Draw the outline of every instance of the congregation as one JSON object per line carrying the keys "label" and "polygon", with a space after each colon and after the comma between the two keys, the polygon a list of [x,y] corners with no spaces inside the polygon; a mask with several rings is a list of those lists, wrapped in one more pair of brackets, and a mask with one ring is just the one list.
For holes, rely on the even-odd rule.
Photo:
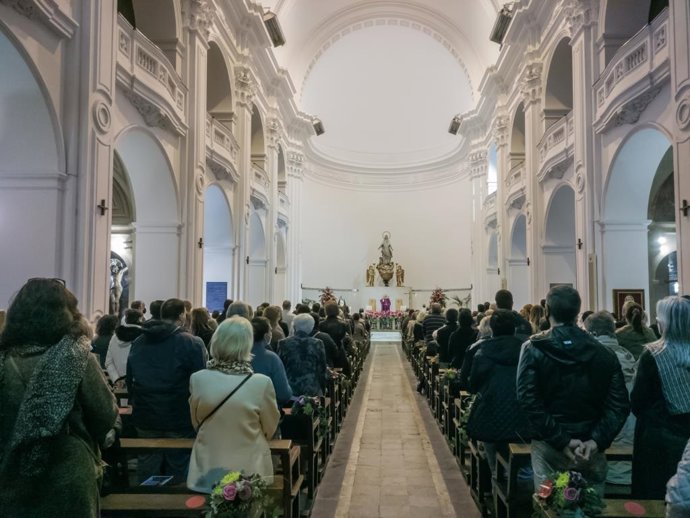
{"label": "congregation", "polygon": [[[290,300],[278,307],[265,303],[255,309],[241,301],[226,300],[224,311],[211,316],[205,308],[192,309],[188,302],[175,298],[150,302],[150,319],[144,302],[134,301],[121,318],[106,314],[95,325],[95,338],[90,324],[79,312],[77,300],[60,279],[35,278],[29,280],[13,298],[0,333],[1,459],[0,515],[8,517],[49,516],[99,516],[100,498],[123,476],[145,486],[163,480],[166,485],[208,494],[231,469],[259,475],[270,485],[275,471],[270,441],[281,437],[279,423],[297,400],[324,401],[330,379],[349,379],[353,370],[350,359],[358,356],[370,337],[360,314],[349,316],[349,309],[331,300],[324,305],[298,304],[293,312]],[[150,449],[136,457],[136,475],[127,472],[133,468],[125,462],[124,474],[118,472],[118,443],[124,436],[145,439],[192,439],[191,451],[176,449]],[[52,497],[36,501],[34,487],[49,483],[56,489]],[[116,394],[127,394],[128,408],[118,408]]]}
{"label": "congregation", "polygon": [[[512,293],[504,289],[497,291],[494,303],[479,304],[476,310],[448,308],[442,316],[441,304],[431,304],[429,311],[409,311],[401,327],[409,354],[441,369],[457,369],[457,387],[472,399],[463,424],[469,440],[477,440],[491,472],[494,495],[498,483],[496,452],[506,452],[510,443],[531,443],[531,467],[521,469],[517,479],[527,496],[544,488],[555,473],[577,470],[602,496],[612,494],[647,500],[666,500],[668,517],[690,516],[688,465],[690,458],[690,355],[690,297],[671,296],[658,301],[656,323],[648,327],[647,315],[640,305],[629,299],[623,307],[622,319],[607,311],[582,311],[579,293],[570,286],[556,286],[539,303],[514,310]],[[606,449],[632,447],[632,461],[606,461]],[[429,379],[421,376],[418,392],[430,391]]]}

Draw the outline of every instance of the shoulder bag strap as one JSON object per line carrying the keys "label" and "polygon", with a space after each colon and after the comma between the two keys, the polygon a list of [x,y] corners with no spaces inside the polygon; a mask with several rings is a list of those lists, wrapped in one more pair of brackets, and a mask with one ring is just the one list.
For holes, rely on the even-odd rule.
{"label": "shoulder bag strap", "polygon": [[236,387],[206,416],[204,418],[199,425],[198,429],[201,429],[202,425],[221,407],[246,383],[252,375],[251,373],[244,378],[240,384]]}

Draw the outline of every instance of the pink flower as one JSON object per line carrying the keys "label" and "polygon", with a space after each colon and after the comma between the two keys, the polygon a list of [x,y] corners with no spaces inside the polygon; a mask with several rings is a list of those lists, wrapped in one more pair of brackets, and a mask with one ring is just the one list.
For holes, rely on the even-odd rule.
{"label": "pink flower", "polygon": [[553,483],[551,480],[547,480],[539,486],[538,496],[543,499],[547,499],[552,494],[553,490]]}
{"label": "pink flower", "polygon": [[223,491],[223,495],[224,499],[230,501],[234,501],[237,495],[237,489],[235,484],[234,483],[228,485],[224,487]]}
{"label": "pink flower", "polygon": [[252,495],[252,490],[250,485],[249,484],[245,484],[239,493],[239,497],[242,501],[246,501],[250,499]]}
{"label": "pink flower", "polygon": [[571,502],[575,502],[579,500],[580,492],[580,490],[573,487],[568,487],[564,489],[563,496],[565,500]]}

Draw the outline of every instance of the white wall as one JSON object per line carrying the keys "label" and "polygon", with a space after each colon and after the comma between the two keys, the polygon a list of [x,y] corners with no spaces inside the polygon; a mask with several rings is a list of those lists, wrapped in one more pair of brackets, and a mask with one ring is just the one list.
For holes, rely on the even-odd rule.
{"label": "white wall", "polygon": [[[393,261],[401,264],[406,272],[405,284],[415,289],[450,288],[470,287],[471,281],[471,186],[469,180],[461,180],[455,183],[431,189],[406,192],[358,191],[331,188],[308,178],[304,181],[304,192],[302,222],[302,284],[307,287],[323,287],[327,285],[334,288],[359,289],[365,285],[367,265],[378,261],[383,231],[390,231],[393,250]],[[358,293],[343,295],[349,304],[363,306],[366,301],[360,301]],[[382,284],[377,273],[377,286]],[[313,291],[304,294],[313,298]],[[420,295],[423,299],[424,304],[429,297]]]}

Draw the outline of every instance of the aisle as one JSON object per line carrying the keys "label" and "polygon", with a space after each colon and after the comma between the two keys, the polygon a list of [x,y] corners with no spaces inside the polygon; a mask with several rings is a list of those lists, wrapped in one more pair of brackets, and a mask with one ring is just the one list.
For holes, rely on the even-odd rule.
{"label": "aisle", "polygon": [[[316,518],[337,517],[416,517],[460,516],[471,518],[480,516],[455,461],[427,407],[414,391],[412,374],[402,356],[399,339],[395,342],[373,340],[364,380],[351,409],[319,490],[312,515]],[[397,335],[376,337],[390,340]]]}

